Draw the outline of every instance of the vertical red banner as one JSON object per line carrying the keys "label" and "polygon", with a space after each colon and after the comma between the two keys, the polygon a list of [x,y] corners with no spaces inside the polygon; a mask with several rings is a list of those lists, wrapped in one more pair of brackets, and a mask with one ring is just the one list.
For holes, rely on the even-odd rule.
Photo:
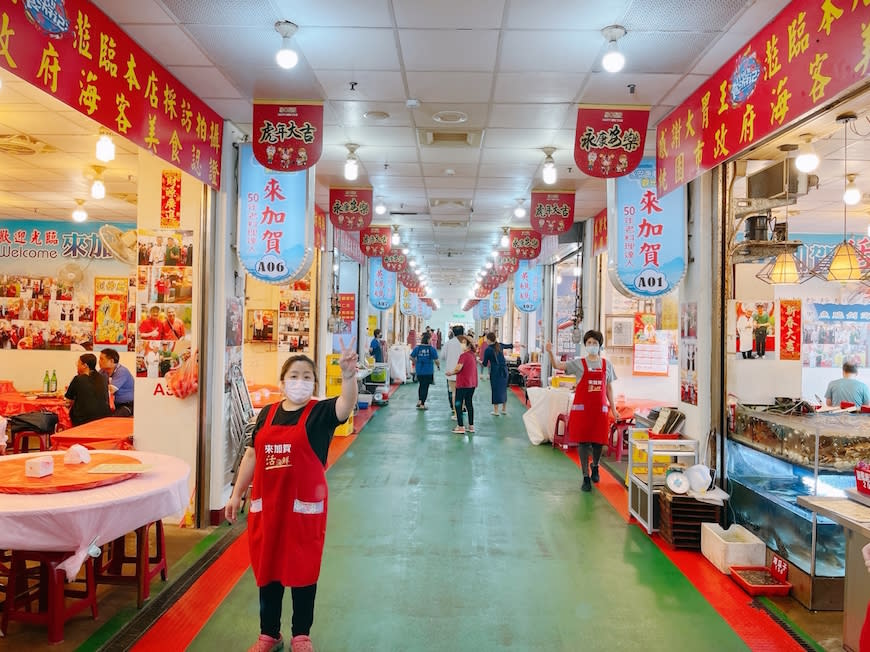
{"label": "vertical red banner", "polygon": [[603,209],[594,217],[593,230],[593,249],[592,253],[594,257],[607,251],[607,209]]}
{"label": "vertical red banner", "polygon": [[351,322],[356,318],[355,297],[354,293],[339,293],[339,313],[342,320],[346,322]]}
{"label": "vertical red banner", "polygon": [[780,317],[779,322],[780,334],[780,360],[801,360],[801,301],[797,299],[782,299],[779,301],[780,307]]}
{"label": "vertical red banner", "polygon": [[391,230],[389,226],[370,226],[360,230],[359,236],[360,242],[360,247],[364,255],[368,257],[383,257],[389,253],[391,248]]}
{"label": "vertical red banner", "polygon": [[314,245],[315,249],[324,250],[326,245],[327,236],[326,229],[326,213],[322,208],[315,204],[314,213]]}
{"label": "vertical red banner", "polygon": [[161,174],[160,226],[162,228],[180,228],[181,201],[181,172],[173,170],[163,170]]}
{"label": "vertical red banner", "polygon": [[531,196],[530,221],[533,228],[538,230],[544,235],[558,235],[570,229],[574,220],[574,211],[575,195],[574,191],[532,191]]}

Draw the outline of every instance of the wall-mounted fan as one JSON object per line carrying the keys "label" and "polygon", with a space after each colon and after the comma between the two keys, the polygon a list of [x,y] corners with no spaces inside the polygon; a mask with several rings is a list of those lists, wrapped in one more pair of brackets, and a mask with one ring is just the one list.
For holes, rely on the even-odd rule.
{"label": "wall-mounted fan", "polygon": [[83,278],[83,270],[78,264],[72,263],[68,263],[57,269],[57,280],[67,286],[73,286],[81,282]]}
{"label": "wall-mounted fan", "polygon": [[100,227],[99,232],[99,236],[103,244],[113,255],[118,260],[128,265],[136,265],[138,261],[137,236],[136,228],[123,233],[117,226],[107,224]]}

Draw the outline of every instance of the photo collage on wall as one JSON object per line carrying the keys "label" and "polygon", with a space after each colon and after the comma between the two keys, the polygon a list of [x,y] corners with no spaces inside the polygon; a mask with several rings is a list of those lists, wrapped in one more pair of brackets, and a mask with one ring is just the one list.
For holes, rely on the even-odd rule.
{"label": "photo collage on wall", "polygon": [[310,275],[281,288],[280,293],[278,319],[277,324],[278,346],[279,351],[310,354],[310,329],[311,325],[310,316]]}
{"label": "photo collage on wall", "polygon": [[181,364],[190,355],[193,290],[193,231],[170,229],[140,229],[138,235],[138,261],[135,304],[139,314],[135,329],[136,373],[137,377],[161,378]]}
{"label": "photo collage on wall", "polygon": [[868,350],[870,350],[870,306],[863,304],[836,304],[808,301],[804,305],[802,331],[802,367],[841,368],[844,362],[850,362],[864,368],[868,367]]}

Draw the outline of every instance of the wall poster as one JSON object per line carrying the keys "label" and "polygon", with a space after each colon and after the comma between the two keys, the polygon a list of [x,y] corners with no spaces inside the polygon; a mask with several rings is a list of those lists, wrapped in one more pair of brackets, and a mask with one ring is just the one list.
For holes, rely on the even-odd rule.
{"label": "wall poster", "polygon": [[692,302],[680,303],[679,345],[680,359],[680,390],[681,402],[693,405],[698,405],[698,376],[696,366],[697,344],[697,302]]}

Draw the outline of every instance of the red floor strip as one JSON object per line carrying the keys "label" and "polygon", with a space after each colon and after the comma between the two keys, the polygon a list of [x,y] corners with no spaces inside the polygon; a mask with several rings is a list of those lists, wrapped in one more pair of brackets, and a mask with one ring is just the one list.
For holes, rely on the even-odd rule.
{"label": "red floor strip", "polygon": [[[719,614],[752,650],[763,652],[799,652],[804,649],[767,614],[751,606],[751,600],[741,588],[727,576],[721,573],[699,552],[672,549],[658,534],[653,534],[650,539],[687,578]],[[638,523],[629,517],[626,486],[608,473],[603,473],[596,489],[626,521],[640,527]],[[565,454],[579,466],[578,450],[572,447]]]}

